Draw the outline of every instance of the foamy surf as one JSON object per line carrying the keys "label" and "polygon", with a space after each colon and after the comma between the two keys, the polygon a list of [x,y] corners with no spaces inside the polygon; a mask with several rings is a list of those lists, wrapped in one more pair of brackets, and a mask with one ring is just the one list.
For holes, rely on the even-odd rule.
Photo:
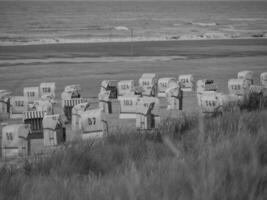
{"label": "foamy surf", "polygon": [[[157,41],[162,41],[179,40],[183,41],[184,40],[206,40],[229,39],[244,39],[263,38],[267,38],[267,33],[258,32],[250,32],[248,35],[247,31],[237,31],[233,33],[211,32],[192,34],[170,35],[166,36],[144,37],[136,37],[130,38],[132,37],[112,38],[99,38],[81,39],[77,39],[55,38],[51,38],[35,40],[28,40],[24,39],[21,41],[0,41],[0,46],[15,46],[38,45],[61,44],[68,44],[97,43],[120,42],[134,42]],[[225,28],[224,30],[231,30]]]}
{"label": "foamy surf", "polygon": [[160,62],[175,60],[183,60],[188,58],[185,56],[140,56],[138,57],[84,57],[64,58],[56,58],[36,59],[12,59],[0,60],[0,64],[1,66],[10,65],[31,64],[37,64],[35,63],[42,64],[63,63],[101,63],[122,62],[149,62],[162,61]]}

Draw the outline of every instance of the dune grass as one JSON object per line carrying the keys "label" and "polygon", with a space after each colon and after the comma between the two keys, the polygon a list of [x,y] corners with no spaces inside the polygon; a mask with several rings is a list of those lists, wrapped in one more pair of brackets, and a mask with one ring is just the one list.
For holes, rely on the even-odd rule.
{"label": "dune grass", "polygon": [[83,199],[194,199],[212,200],[217,199],[252,199],[267,199],[267,112],[259,112],[226,113],[215,118],[205,118],[201,122],[196,114],[183,115],[178,119],[168,119],[162,122],[160,129],[151,133],[141,133],[134,130],[122,130],[112,134],[99,141],[89,141],[85,142],[79,141],[68,144],[63,148],[43,158],[37,157],[31,160],[25,160],[23,167],[8,166],[0,168],[0,199],[60,199],[64,200]]}

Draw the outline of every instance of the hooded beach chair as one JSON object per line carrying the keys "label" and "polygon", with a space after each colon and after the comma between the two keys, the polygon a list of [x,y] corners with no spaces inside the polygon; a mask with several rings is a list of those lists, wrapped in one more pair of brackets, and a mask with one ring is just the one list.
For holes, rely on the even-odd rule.
{"label": "hooded beach chair", "polygon": [[212,91],[206,91],[202,93],[201,93],[199,97],[200,99],[199,103],[201,110],[202,113],[205,114],[214,114],[222,112],[222,102],[221,93],[216,92]]}
{"label": "hooded beach chair", "polygon": [[120,108],[120,112],[119,119],[135,119],[136,117],[136,111],[137,101],[139,97],[140,96],[134,95],[130,95],[128,96],[123,96],[119,97]]}
{"label": "hooded beach chair", "polygon": [[112,112],[112,102],[111,102],[109,97],[110,97],[111,90],[110,92],[110,90],[108,91],[103,91],[98,94],[99,105],[100,106],[98,107],[102,109],[104,113],[109,114],[113,113]]}
{"label": "hooded beach chair", "polygon": [[248,95],[249,89],[251,84],[249,83],[251,82],[246,79],[230,79],[228,82],[228,89],[230,94],[234,94],[240,96],[246,97],[247,93]]}
{"label": "hooded beach chair", "polygon": [[66,140],[66,136],[65,129],[63,126],[63,124],[59,114],[54,114],[56,115],[45,115],[42,122],[43,124],[44,146],[54,146],[59,145],[65,142]]}
{"label": "hooded beach chair", "polygon": [[141,87],[143,91],[142,90],[142,95],[145,96],[153,96],[153,98],[156,94],[157,88],[157,83],[156,74],[154,73],[144,73],[141,77],[138,82],[140,87]]}
{"label": "hooded beach chair", "polygon": [[32,101],[38,100],[40,98],[39,91],[39,87],[24,87],[23,90],[23,96],[28,98],[29,105],[30,104],[34,102]]}
{"label": "hooded beach chair", "polygon": [[81,113],[81,135],[82,139],[91,139],[103,137],[108,131],[108,125],[106,120],[105,119],[103,110],[99,108],[95,109],[91,109],[87,110],[86,111]]}
{"label": "hooded beach chair", "polygon": [[10,112],[10,92],[9,92],[5,90],[0,90],[0,115],[8,115]]}
{"label": "hooded beach chair", "polygon": [[162,78],[158,79],[158,84],[157,88],[158,92],[158,97],[166,97],[166,93],[165,93],[167,89],[175,86],[176,84],[177,86],[177,82],[175,78],[169,77],[164,77],[166,78]]}
{"label": "hooded beach chair", "polygon": [[267,87],[267,72],[264,72],[260,74],[260,79],[261,85],[265,87],[266,89]]}
{"label": "hooded beach chair", "polygon": [[47,112],[44,111],[26,111],[25,113],[24,111],[24,116],[23,120],[24,124],[28,124],[31,128],[31,131],[29,135],[29,139],[42,139],[43,137],[43,126],[42,121]]}
{"label": "hooded beach chair", "polygon": [[30,131],[30,129],[28,125],[22,124],[13,124],[11,125],[7,125],[2,128],[2,136],[1,143],[2,153],[2,157],[5,161],[6,160],[14,158],[25,157],[28,155],[28,140],[27,138]]}
{"label": "hooded beach chair", "polygon": [[244,79],[248,81],[250,83],[248,84],[253,84],[254,83],[253,78],[254,73],[251,71],[240,71],[239,73],[238,71],[237,78],[240,79]]}
{"label": "hooded beach chair", "polygon": [[258,110],[262,109],[267,108],[267,88],[261,85],[250,85],[246,103],[248,105],[245,105],[247,109],[252,110]]}
{"label": "hooded beach chair", "polygon": [[52,101],[54,100],[56,96],[56,92],[55,91],[56,89],[55,82],[43,82],[45,83],[41,83],[40,86],[40,97],[43,99],[48,99]]}
{"label": "hooded beach chair", "polygon": [[89,99],[79,98],[73,98],[71,99],[64,99],[63,103],[62,101],[63,105],[63,110],[66,117],[68,121],[71,121],[72,115],[72,108],[77,105],[82,103],[86,103],[88,100]]}
{"label": "hooded beach chair", "polygon": [[175,110],[182,110],[183,106],[183,92],[180,85],[177,82],[176,85],[172,85],[172,87],[168,88],[165,93],[166,93],[167,103],[168,101],[167,109],[170,110],[174,109]]}
{"label": "hooded beach chair", "polygon": [[136,109],[136,127],[140,129],[147,130],[151,129],[158,128],[160,121],[160,103],[158,98],[154,97],[142,97],[138,98]]}
{"label": "hooded beach chair", "polygon": [[11,96],[10,99],[10,118],[12,119],[16,119],[23,118],[24,114],[24,112],[28,111],[28,98],[24,96]]}
{"label": "hooded beach chair", "polygon": [[[72,114],[71,127],[73,132],[75,133],[79,131],[81,131],[82,126],[81,123],[81,114],[85,112],[90,109],[91,109],[90,104],[86,102],[87,103],[83,103],[75,105],[72,109]],[[75,135],[72,136],[75,137]]]}
{"label": "hooded beach chair", "polygon": [[110,94],[109,98],[112,99],[117,99],[118,94],[116,81],[112,80],[103,80],[101,83],[100,93],[107,91],[110,91]]}
{"label": "hooded beach chair", "polygon": [[135,87],[134,80],[122,80],[118,82],[118,96],[121,96],[134,95]]}
{"label": "hooded beach chair", "polygon": [[184,75],[180,75],[178,78],[178,82],[182,83],[181,84],[182,90],[188,92],[190,92],[194,90],[194,78],[192,74],[182,74]]}

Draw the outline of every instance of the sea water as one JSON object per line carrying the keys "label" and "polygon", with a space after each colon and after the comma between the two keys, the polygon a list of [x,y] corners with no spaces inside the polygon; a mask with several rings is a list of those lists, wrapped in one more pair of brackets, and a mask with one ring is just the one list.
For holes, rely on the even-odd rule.
{"label": "sea water", "polygon": [[224,2],[194,2],[190,1],[184,2],[177,1],[169,2],[164,1],[160,2],[149,1],[147,2],[82,2],[78,1],[74,2],[26,2],[22,1],[18,2],[4,2],[0,1],[0,46],[14,45],[65,43],[104,42],[120,41],[173,40],[212,39],[253,38],[262,38],[267,37],[267,2],[236,2]]}

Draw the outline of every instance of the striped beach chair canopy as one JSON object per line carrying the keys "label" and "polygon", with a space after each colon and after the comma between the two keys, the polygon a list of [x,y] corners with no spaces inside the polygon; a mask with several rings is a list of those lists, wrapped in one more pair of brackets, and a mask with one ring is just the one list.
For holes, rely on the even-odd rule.
{"label": "striped beach chair canopy", "polygon": [[84,98],[75,98],[71,99],[65,99],[64,102],[64,106],[69,107],[73,107],[79,104],[88,102],[88,100]]}
{"label": "striped beach chair canopy", "polygon": [[46,113],[45,111],[28,111],[24,112],[24,120],[31,119],[40,119],[45,118],[43,117],[47,114]]}

